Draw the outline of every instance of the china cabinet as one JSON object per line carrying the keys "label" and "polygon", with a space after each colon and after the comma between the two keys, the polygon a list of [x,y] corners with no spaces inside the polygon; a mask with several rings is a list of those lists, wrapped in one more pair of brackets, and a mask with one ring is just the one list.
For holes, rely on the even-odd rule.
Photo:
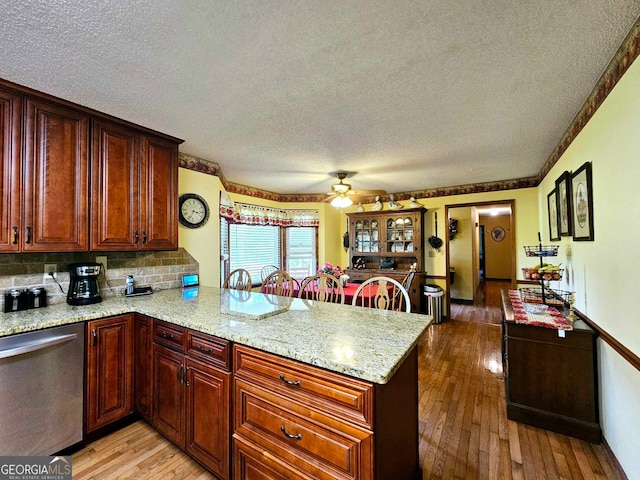
{"label": "china cabinet", "polygon": [[[422,207],[391,212],[360,212],[348,213],[349,223],[349,268],[345,270],[352,282],[362,282],[373,276],[388,276],[400,281],[408,274],[411,266],[416,264],[418,273],[422,270],[424,263],[423,234],[423,215],[426,210]],[[409,288],[409,295],[411,299],[411,312],[419,312],[421,303],[420,281],[418,274]]]}

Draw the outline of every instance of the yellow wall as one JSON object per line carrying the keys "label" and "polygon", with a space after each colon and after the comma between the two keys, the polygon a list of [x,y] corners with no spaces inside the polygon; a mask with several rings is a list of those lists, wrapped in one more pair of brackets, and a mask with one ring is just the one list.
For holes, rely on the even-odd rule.
{"label": "yellow wall", "polygon": [[178,234],[179,245],[192,255],[199,263],[200,284],[207,286],[219,286],[220,271],[219,198],[219,193],[222,186],[218,177],[179,168],[179,194],[190,193],[195,193],[203,197],[207,202],[210,208],[210,217],[208,222],[199,229],[190,229],[179,225]]}
{"label": "yellow wall", "polygon": [[[555,181],[565,170],[574,171],[587,161],[592,162],[594,206],[594,241],[574,241],[568,237],[561,237],[559,259],[568,269],[561,287],[576,290],[576,307],[635,354],[640,356],[640,321],[637,304],[640,257],[638,242],[640,235],[640,197],[638,186],[640,175],[640,62],[636,61],[627,72],[541,184],[539,190],[540,225],[544,239],[549,239],[546,208],[547,195],[555,186]],[[599,344],[599,370],[601,386],[601,420],[605,437],[629,478],[640,478],[640,417],[636,414],[640,403],[640,373],[600,339]]]}
{"label": "yellow wall", "polygon": [[[449,243],[450,253],[450,267],[455,269],[454,283],[450,285],[450,298],[460,300],[473,300],[474,294],[474,250],[473,243],[475,230],[473,213],[471,207],[460,207],[448,210],[450,217],[458,219],[458,233],[454,239]],[[441,223],[439,214],[439,229],[438,236],[444,240],[444,236],[448,235],[448,219]]]}

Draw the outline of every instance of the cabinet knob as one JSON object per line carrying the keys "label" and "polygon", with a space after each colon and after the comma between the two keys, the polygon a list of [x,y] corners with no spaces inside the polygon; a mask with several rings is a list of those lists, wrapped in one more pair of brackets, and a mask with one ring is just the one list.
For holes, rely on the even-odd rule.
{"label": "cabinet knob", "polygon": [[96,329],[92,329],[92,333],[93,341],[92,345],[95,346],[97,345],[97,331]]}
{"label": "cabinet knob", "polygon": [[31,232],[32,234],[31,227],[29,226],[26,227],[27,233],[27,235],[25,243],[28,244],[32,243],[31,242]]}
{"label": "cabinet knob", "polygon": [[139,242],[139,233],[136,229],[135,234],[135,243],[138,244]]}
{"label": "cabinet knob", "polygon": [[18,242],[18,228],[17,226],[13,226],[12,228],[13,232],[13,244],[17,244]]}
{"label": "cabinet knob", "polygon": [[146,244],[147,242],[147,235],[146,231],[143,231],[143,244]]}

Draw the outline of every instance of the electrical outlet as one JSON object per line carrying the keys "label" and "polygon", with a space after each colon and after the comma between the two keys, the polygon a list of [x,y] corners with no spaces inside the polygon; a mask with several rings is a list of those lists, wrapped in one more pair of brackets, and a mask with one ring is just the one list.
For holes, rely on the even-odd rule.
{"label": "electrical outlet", "polygon": [[428,254],[428,255],[430,258],[434,258],[436,255],[435,256],[435,251],[431,250],[430,250]]}
{"label": "electrical outlet", "polygon": [[107,256],[96,256],[95,260],[97,264],[102,264],[102,273],[106,274],[107,268]]}
{"label": "electrical outlet", "polygon": [[44,270],[43,281],[45,281],[49,278],[57,278],[57,264],[44,264]]}

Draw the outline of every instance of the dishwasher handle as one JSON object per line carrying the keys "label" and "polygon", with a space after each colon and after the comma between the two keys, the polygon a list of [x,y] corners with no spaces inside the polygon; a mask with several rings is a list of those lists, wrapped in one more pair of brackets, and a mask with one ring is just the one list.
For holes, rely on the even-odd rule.
{"label": "dishwasher handle", "polygon": [[75,333],[69,334],[49,337],[21,345],[17,347],[0,350],[0,359],[9,358],[40,350],[44,349],[51,346],[69,342],[76,339],[79,336]]}

